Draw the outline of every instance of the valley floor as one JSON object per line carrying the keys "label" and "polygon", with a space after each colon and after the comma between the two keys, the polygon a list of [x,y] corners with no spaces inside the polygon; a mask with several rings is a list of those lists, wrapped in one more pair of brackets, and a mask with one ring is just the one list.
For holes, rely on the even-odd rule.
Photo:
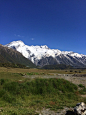
{"label": "valley floor", "polygon": [[[21,108],[22,113],[24,113],[23,110],[26,111],[30,109],[31,111],[30,113],[32,112],[33,109],[36,110],[37,113],[40,113],[38,114],[30,114],[31,115],[73,115],[73,106],[76,106],[77,102],[79,103],[80,100],[85,100],[85,104],[86,102],[86,92],[85,90],[85,94],[80,94],[80,95],[82,99],[74,101],[73,103],[72,99],[70,103],[70,99],[68,100],[64,99],[63,101],[60,100],[60,104],[64,104],[63,105],[67,102],[68,104],[68,106],[64,106],[64,109],[57,109],[57,106],[59,102],[58,99],[57,94],[56,96],[54,95],[52,95],[56,97],[55,98],[55,100],[53,100],[53,97],[51,97],[50,101],[49,99],[45,98],[45,100],[40,96],[41,97],[36,96],[35,98],[35,96],[23,97],[21,98],[25,98],[25,101],[19,98],[17,105],[16,103],[11,104],[7,103],[4,102],[6,101],[3,101],[1,97],[0,101],[1,99],[0,104],[1,105],[3,106],[0,106],[0,114],[3,115],[7,115],[3,113],[7,112],[6,111],[11,114],[8,115],[12,115],[18,113],[14,110],[18,108],[17,112],[18,111],[19,112]],[[36,68],[32,69],[28,69],[12,68],[5,68],[1,67],[0,70],[0,78],[2,81],[3,83],[3,80],[10,83],[11,82],[19,82],[17,83],[21,84],[25,83],[31,80],[32,82],[34,78],[34,82],[36,78],[44,78],[46,79],[53,78],[57,79],[62,78],[71,82],[77,85],[77,86],[81,84],[81,86],[85,86],[86,89],[86,70],[83,71],[83,70],[72,70],[72,73],[71,70],[48,70],[34,69]],[[44,105],[49,104],[47,103],[51,104],[52,107],[54,103],[52,103],[56,100],[57,100],[57,105],[55,106],[56,110],[51,110],[51,108],[50,107],[46,108],[45,107]],[[33,108],[34,104],[36,104],[36,108],[38,108],[39,107],[38,111],[37,109],[35,109]],[[42,104],[43,102],[43,109],[42,107],[40,111],[40,108],[41,104],[42,106],[41,102]],[[65,113],[68,111],[70,114]],[[27,114],[22,114],[25,115],[29,115]],[[70,107],[71,105],[72,103],[72,107]],[[66,102],[63,102],[65,100]],[[2,84],[1,87],[2,89]],[[75,72],[77,71],[77,73]],[[0,82],[1,84],[1,80]],[[30,75],[31,74],[33,75]]]}
{"label": "valley floor", "polygon": [[55,75],[26,75],[22,77],[34,79],[35,78],[62,78],[67,80],[73,83],[78,85],[79,84],[83,84],[86,88],[86,77],[82,76],[82,77],[75,76],[72,74],[57,74],[59,75],[53,74]]}

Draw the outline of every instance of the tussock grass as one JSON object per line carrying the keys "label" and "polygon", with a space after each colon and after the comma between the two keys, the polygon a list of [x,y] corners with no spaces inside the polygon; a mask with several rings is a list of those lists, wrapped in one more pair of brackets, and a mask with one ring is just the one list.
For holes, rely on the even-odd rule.
{"label": "tussock grass", "polygon": [[77,86],[63,79],[55,79],[51,78],[49,79],[37,79],[33,80],[30,82],[25,82],[21,83],[17,82],[12,82],[8,83],[10,82],[4,84],[3,89],[6,89],[4,90],[8,91],[14,95],[22,95],[22,93],[26,94],[27,95],[31,94],[36,95],[50,95],[48,94],[52,95],[55,94],[59,94],[60,92],[66,94],[68,93],[66,92],[70,93],[74,93],[77,89]]}
{"label": "tussock grass", "polygon": [[[38,115],[38,112],[37,114],[36,110],[40,110],[45,107],[46,108],[50,108],[51,110],[55,110],[64,108],[64,106],[68,106],[68,107],[72,106],[76,106],[75,105],[78,101],[82,101],[83,99],[80,97],[79,96],[80,92],[78,92],[78,86],[77,86],[74,84],[69,82],[69,81],[62,79],[51,78],[49,79],[40,79],[36,78],[38,79],[28,80],[25,79],[21,82],[18,81],[20,80],[14,80],[0,79],[0,105],[2,108],[1,112],[0,113],[2,115],[6,114],[13,115]],[[14,76],[17,76],[17,74],[15,75],[14,73]],[[19,74],[18,77],[20,77]]]}

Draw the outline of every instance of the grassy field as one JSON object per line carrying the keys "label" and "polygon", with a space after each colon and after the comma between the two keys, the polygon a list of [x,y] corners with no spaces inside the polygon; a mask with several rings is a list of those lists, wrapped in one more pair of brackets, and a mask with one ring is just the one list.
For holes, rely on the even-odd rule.
{"label": "grassy field", "polygon": [[78,74],[85,74],[86,72],[86,70],[50,70],[32,69],[6,68],[0,68],[0,115],[39,115],[39,112],[37,111],[41,111],[44,108],[49,108],[52,110],[57,111],[58,109],[62,109],[66,106],[69,107],[73,107],[77,104],[76,103],[83,101],[86,103],[86,99],[85,97],[81,97],[81,94],[86,95],[86,88],[81,84],[78,86],[68,81],[63,79],[51,78],[48,79],[38,78],[31,79],[22,77],[24,74],[29,75],[48,75],[59,74],[57,73],[63,74],[67,73],[68,74],[73,73],[71,74],[77,73],[74,71],[77,71]]}
{"label": "grassy field", "polygon": [[0,72],[5,72],[18,73],[29,73],[30,72],[31,73],[32,72],[40,74],[53,74],[51,75],[56,74],[86,74],[86,69],[76,69],[62,70],[51,70],[39,69],[33,68],[35,69],[25,69],[17,68],[13,68],[7,67],[9,68],[1,67],[0,68]]}

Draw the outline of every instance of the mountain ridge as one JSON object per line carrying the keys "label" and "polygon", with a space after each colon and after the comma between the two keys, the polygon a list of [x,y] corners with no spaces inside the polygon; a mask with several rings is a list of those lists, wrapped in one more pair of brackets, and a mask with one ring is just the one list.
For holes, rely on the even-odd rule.
{"label": "mountain ridge", "polygon": [[6,46],[4,46],[0,44],[0,63],[8,63],[21,64],[26,66],[35,67],[35,66],[31,61],[26,58],[19,52],[13,49]]}
{"label": "mountain ridge", "polygon": [[4,46],[6,46],[12,48],[16,50],[21,53],[22,53],[23,56],[29,59],[35,64],[38,66],[42,66],[40,67],[47,65],[63,64],[70,65],[76,67],[82,67],[86,66],[86,55],[81,54],[72,52],[73,51],[61,51],[57,49],[51,49],[46,45],[40,46],[36,45],[38,46],[32,46],[34,45],[31,46],[25,45],[24,42],[23,43],[20,39],[19,41],[14,41]]}

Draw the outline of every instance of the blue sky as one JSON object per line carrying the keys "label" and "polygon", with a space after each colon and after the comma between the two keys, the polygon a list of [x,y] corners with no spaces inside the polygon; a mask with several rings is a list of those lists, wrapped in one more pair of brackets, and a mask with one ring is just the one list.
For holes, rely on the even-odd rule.
{"label": "blue sky", "polygon": [[22,40],[25,44],[30,45],[46,45],[50,48],[54,49],[58,49],[62,51],[73,51],[79,53],[85,54],[86,56],[86,0],[0,0],[0,44],[4,44],[2,45],[8,44],[8,43],[13,41]]}

